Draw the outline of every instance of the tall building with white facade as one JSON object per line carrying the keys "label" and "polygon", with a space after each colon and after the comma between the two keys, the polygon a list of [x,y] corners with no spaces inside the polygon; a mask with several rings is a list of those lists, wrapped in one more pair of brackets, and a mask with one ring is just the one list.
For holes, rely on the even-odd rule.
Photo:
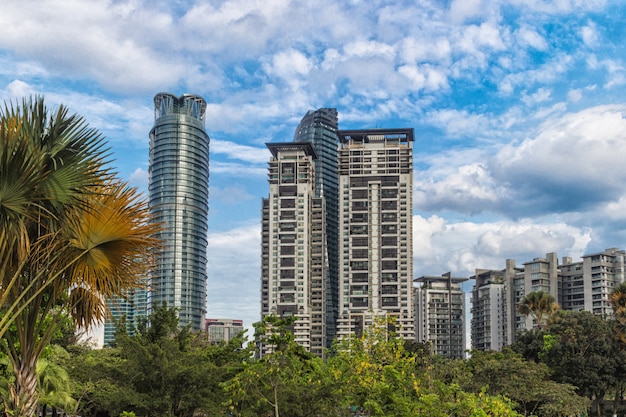
{"label": "tall building with white facade", "polygon": [[505,346],[506,336],[506,299],[504,275],[504,271],[493,270],[477,269],[475,275],[469,279],[474,280],[475,284],[472,289],[471,294],[471,348],[483,351],[494,350],[499,351]]}
{"label": "tall building with white facade", "polygon": [[311,143],[318,158],[314,160],[315,172],[315,197],[324,198],[326,210],[325,214],[326,234],[326,240],[328,251],[328,267],[325,287],[326,291],[325,298],[326,314],[326,342],[328,348],[334,338],[336,331],[335,327],[338,310],[338,239],[339,229],[338,206],[338,174],[337,167],[338,137],[337,133],[338,127],[338,114],[336,108],[321,108],[314,111],[308,111],[296,129],[293,142],[306,142]]}
{"label": "tall building with white facade", "polygon": [[431,347],[431,352],[440,356],[450,358],[464,358],[466,348],[465,309],[465,294],[460,284],[468,278],[453,278],[449,273],[441,276],[423,276],[415,280],[416,285],[414,289],[415,305],[415,338],[416,342],[428,343]]}
{"label": "tall building with white facade", "polygon": [[561,289],[559,297],[559,303],[563,309],[572,310],[586,310],[603,317],[610,317],[614,314],[610,301],[610,295],[614,287],[624,282],[624,260],[626,256],[626,251],[615,248],[611,248],[604,251],[583,256],[582,261],[573,263],[571,257],[564,257],[560,267],[561,277]]}
{"label": "tall building with white facade", "polygon": [[[314,354],[321,356],[326,345],[325,289],[328,266],[326,248],[324,199],[315,196],[315,161],[317,157],[312,144],[307,142],[267,143],[272,154],[268,170],[270,189],[269,198],[263,199],[262,220],[262,265],[261,288],[261,315],[297,316],[293,329],[295,341]],[[271,346],[262,346],[261,354],[271,351]]]}
{"label": "tall building with white facade", "polygon": [[340,143],[338,164],[339,178],[339,314],[337,322],[337,336],[358,335],[378,317],[394,317],[399,328],[399,336],[412,341],[415,335],[413,313],[412,274],[412,213],[413,147],[414,129],[373,129],[369,130],[338,130]]}
{"label": "tall building with white facade", "polygon": [[[526,295],[532,292],[541,291],[552,295],[562,310],[589,311],[596,315],[607,318],[614,314],[609,298],[613,288],[624,281],[626,251],[615,248],[610,248],[601,252],[584,255],[581,261],[573,262],[571,257],[564,257],[560,265],[556,253],[549,253],[543,258],[535,258],[520,267],[511,259],[506,260],[506,268],[500,271],[478,270],[472,292],[472,347],[481,350],[498,350],[515,342],[519,333],[537,327],[532,317],[523,315],[518,312],[518,307]],[[499,345],[501,329],[499,315],[505,316],[503,346]],[[504,296],[500,307],[493,303],[493,299],[498,300],[503,290]],[[502,275],[503,286],[500,281]]]}
{"label": "tall building with white facade", "polygon": [[177,308],[181,327],[190,323],[193,329],[199,331],[204,329],[206,310],[206,287],[207,273],[206,268],[209,167],[209,138],[205,130],[206,101],[197,95],[185,94],[179,97],[168,93],[159,93],[154,97],[155,121],[150,133],[149,204],[154,221],[162,225],[159,235],[163,245],[156,255],[157,265],[151,276],[151,302],[159,304],[166,302],[168,306]]}
{"label": "tall building with white facade", "polygon": [[537,292],[541,291],[552,295],[557,302],[559,301],[560,272],[558,266],[558,258],[556,253],[548,253],[545,258],[535,258],[531,261],[523,263],[523,268],[519,268],[515,266],[515,261],[511,260],[506,261],[505,277],[506,287],[507,323],[507,345],[515,342],[519,332],[536,328],[537,323],[534,323],[532,316],[525,316],[519,313],[517,308],[525,296],[532,292]]}

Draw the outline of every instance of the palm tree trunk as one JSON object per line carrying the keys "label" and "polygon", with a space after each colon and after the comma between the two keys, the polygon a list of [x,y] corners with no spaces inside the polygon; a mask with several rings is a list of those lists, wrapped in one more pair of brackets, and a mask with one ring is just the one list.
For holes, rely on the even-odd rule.
{"label": "palm tree trunk", "polygon": [[30,364],[26,363],[22,363],[19,369],[15,369],[15,383],[10,386],[10,397],[7,406],[7,414],[13,417],[36,417],[38,408],[38,395],[37,388],[38,380],[35,363]]}

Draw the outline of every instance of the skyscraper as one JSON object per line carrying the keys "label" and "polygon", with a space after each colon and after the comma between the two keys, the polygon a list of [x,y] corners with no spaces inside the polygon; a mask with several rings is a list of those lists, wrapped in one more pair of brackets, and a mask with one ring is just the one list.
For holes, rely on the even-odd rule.
{"label": "skyscraper", "polygon": [[338,155],[339,189],[339,220],[341,225],[339,230],[339,317],[337,323],[337,337],[360,333],[379,316],[394,317],[400,327],[399,336],[410,340],[414,339],[412,279],[412,176],[413,172],[412,155],[414,135],[413,129],[375,129],[371,130],[339,130],[340,147]]}
{"label": "skyscraper", "polygon": [[164,245],[157,255],[157,266],[152,275],[151,288],[151,302],[159,304],[166,302],[168,306],[178,308],[181,326],[191,323],[194,330],[204,330],[206,310],[206,265],[209,167],[209,138],[205,130],[205,118],[206,102],[201,96],[186,94],[179,97],[168,93],[159,93],[154,97],[155,113],[155,122],[150,134],[150,161],[149,176],[150,210],[155,221],[163,225],[159,236]]}
{"label": "skyscraper", "polygon": [[338,114],[336,108],[321,108],[315,111],[311,110],[303,117],[295,132],[294,142],[306,142],[311,143],[318,158],[314,160],[315,172],[315,196],[319,198],[324,197],[326,209],[325,217],[326,227],[326,240],[328,252],[328,273],[325,278],[326,282],[325,286],[326,290],[325,298],[326,312],[326,341],[329,348],[336,332],[335,328],[338,310],[338,284],[339,280],[338,249],[339,222],[338,213],[338,186],[337,155],[339,142],[337,133],[338,127]]}
{"label": "skyscraper", "polygon": [[[314,184],[315,178],[314,161],[317,157],[311,143],[267,143],[272,155],[268,169],[270,192],[269,198],[263,199],[262,220],[262,247],[261,312],[262,317],[272,314],[283,317],[292,316],[298,317],[293,326],[294,340],[314,354],[322,356],[325,345],[325,279],[327,272],[324,199],[315,196]],[[261,346],[261,354],[271,352],[272,346]]]}

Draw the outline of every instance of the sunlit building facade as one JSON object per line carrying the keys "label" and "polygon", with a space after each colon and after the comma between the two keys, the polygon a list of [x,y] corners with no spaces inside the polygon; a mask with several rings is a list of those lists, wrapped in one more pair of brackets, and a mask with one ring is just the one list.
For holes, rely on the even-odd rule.
{"label": "sunlit building facade", "polygon": [[[311,143],[296,142],[266,144],[273,155],[268,165],[269,197],[262,200],[262,263],[261,286],[261,316],[274,315],[285,317],[293,316],[297,318],[292,329],[296,342],[315,355],[322,356],[326,346],[325,289],[328,265],[326,248],[324,199],[315,196],[315,160],[317,156]],[[259,346],[261,356],[271,351],[273,346]]]}
{"label": "sunlit building facade", "polygon": [[412,209],[413,147],[414,129],[374,129],[369,130],[338,130],[340,145],[338,155],[339,185],[339,316],[337,322],[337,336],[359,335],[379,317],[394,318],[399,330],[399,335],[408,340],[415,340],[412,283]]}
{"label": "sunlit building facade", "polygon": [[155,113],[155,122],[150,134],[150,157],[149,178],[150,210],[154,220],[163,226],[158,236],[164,244],[157,254],[157,266],[151,277],[150,301],[159,305],[164,302],[169,306],[177,308],[181,327],[191,323],[193,330],[204,330],[206,311],[206,266],[209,169],[209,138],[205,130],[205,118],[206,102],[201,96],[186,94],[178,97],[168,93],[159,93],[154,97]]}
{"label": "sunlit building facade", "polygon": [[415,280],[416,285],[414,289],[415,305],[415,338],[417,342],[429,344],[432,353],[448,358],[464,358],[466,347],[465,312],[465,294],[460,284],[468,279],[451,277],[449,273],[441,276],[423,276]]}

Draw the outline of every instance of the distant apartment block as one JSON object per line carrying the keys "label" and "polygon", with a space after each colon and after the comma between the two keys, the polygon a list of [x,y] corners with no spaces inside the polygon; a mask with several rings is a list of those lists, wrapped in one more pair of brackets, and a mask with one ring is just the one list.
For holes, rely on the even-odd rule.
{"label": "distant apartment block", "polygon": [[[526,295],[532,292],[542,291],[552,295],[563,310],[584,310],[603,317],[611,317],[613,312],[610,302],[610,295],[613,288],[624,281],[626,251],[611,247],[602,252],[584,255],[581,261],[573,262],[571,257],[564,257],[559,265],[557,253],[548,253],[544,258],[536,258],[518,267],[513,259],[506,260],[506,267],[502,270],[477,270],[471,299],[472,305],[472,348],[483,350],[499,350],[504,346],[515,342],[519,333],[537,327],[531,316],[525,317],[518,312],[518,306]],[[504,338],[501,344],[502,324],[501,319],[504,318]]]}
{"label": "distant apartment block", "polygon": [[234,319],[219,319],[207,318],[205,324],[205,328],[208,340],[211,343],[216,343],[227,342],[241,333],[244,329],[242,320]]}
{"label": "distant apartment block", "polygon": [[471,337],[471,348],[484,351],[493,350],[500,350],[505,346],[506,336],[506,317],[505,313],[506,305],[504,271],[477,269],[475,275],[469,278],[475,280],[475,284],[471,292],[471,327],[470,331]]}
{"label": "distant apartment block", "polygon": [[460,284],[468,278],[453,278],[448,273],[441,276],[423,276],[416,279],[414,291],[415,303],[415,341],[430,344],[432,353],[449,358],[464,358],[466,347],[465,312],[465,294]]}
{"label": "distant apartment block", "polygon": [[610,302],[610,295],[613,288],[624,281],[624,262],[626,251],[615,248],[611,248],[599,253],[588,254],[582,257],[582,261],[573,263],[571,258],[565,256],[560,267],[561,275],[561,291],[558,298],[561,308],[569,310],[586,310],[603,317],[610,317],[614,314]]}
{"label": "distant apartment block", "polygon": [[337,336],[359,335],[378,317],[394,317],[399,328],[400,337],[414,341],[415,334],[413,313],[412,274],[412,197],[414,129],[374,129],[369,130],[338,130],[340,146],[338,155],[339,185],[339,316],[337,322]]}
{"label": "distant apartment block", "polygon": [[[267,143],[272,155],[268,169],[268,179],[270,186],[270,195],[262,201],[262,265],[261,288],[261,315],[297,316],[293,329],[295,341],[314,354],[321,356],[326,345],[325,316],[326,311],[325,300],[328,266],[325,230],[325,204],[323,198],[316,197],[314,162],[317,156],[312,144],[307,142]],[[271,351],[271,347],[261,347],[261,355]]]}

